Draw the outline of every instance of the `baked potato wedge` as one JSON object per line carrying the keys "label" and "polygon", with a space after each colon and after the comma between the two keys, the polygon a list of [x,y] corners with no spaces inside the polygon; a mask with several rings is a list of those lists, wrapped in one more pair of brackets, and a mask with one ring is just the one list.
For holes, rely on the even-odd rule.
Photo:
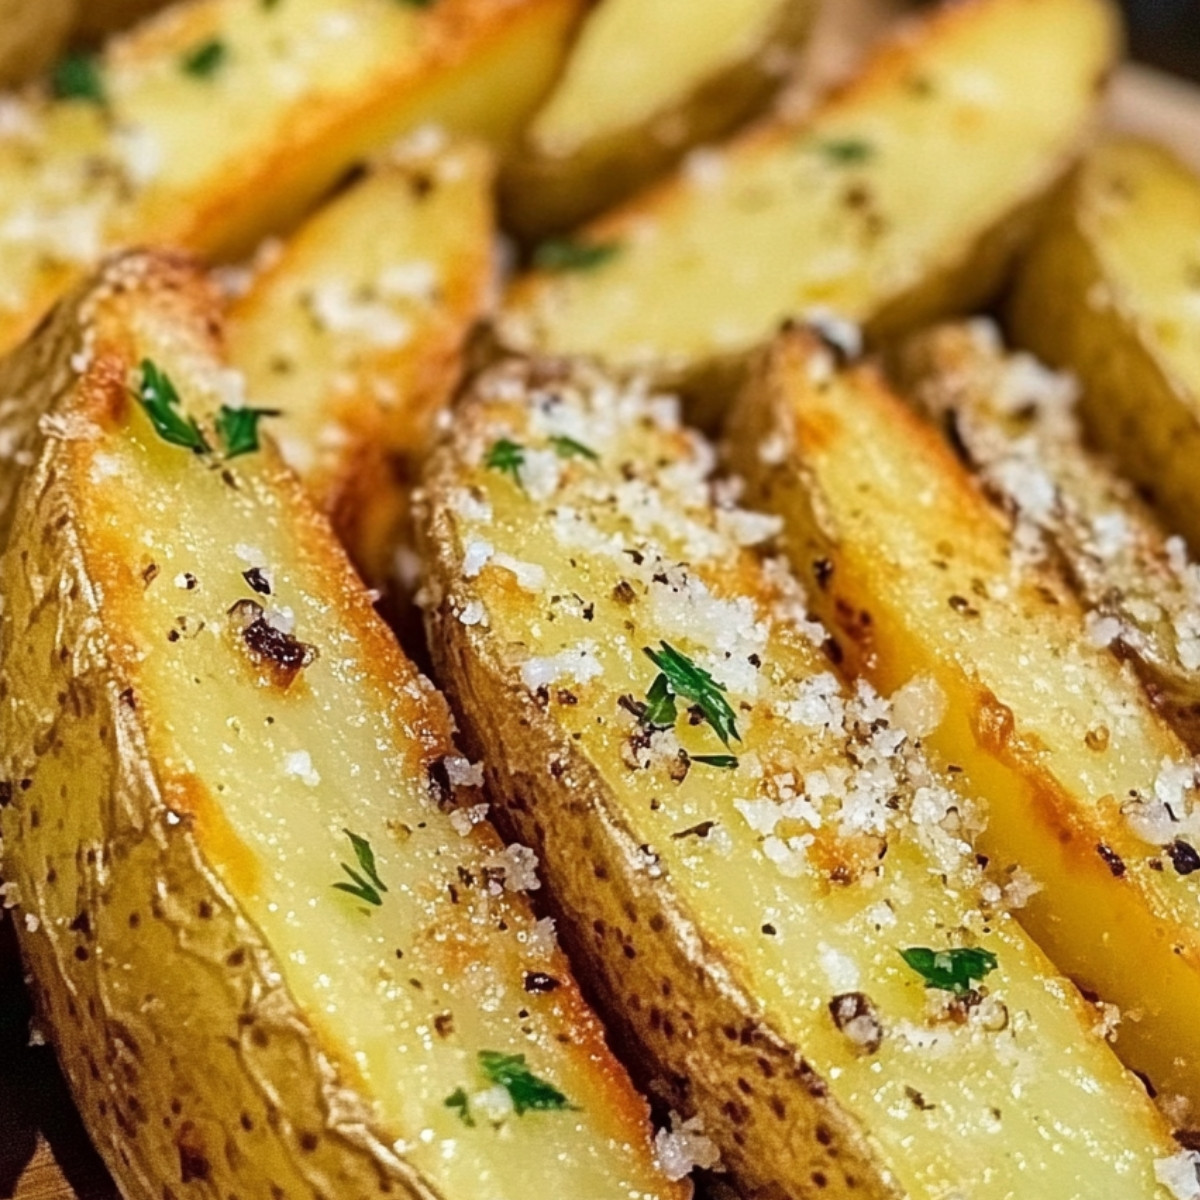
{"label": "baked potato wedge", "polygon": [[399,652],[323,518],[256,429],[257,409],[234,406],[217,338],[219,309],[195,269],[159,256],[120,258],[57,313],[21,357],[42,354],[50,369],[24,399],[43,413],[2,563],[7,604],[0,624],[3,871],[40,1012],[96,1144],[129,1200],[185,1195],[467,1198],[524,1196],[685,1197],[654,1165],[646,1108],[607,1049],[546,923],[536,921],[520,889],[537,886],[531,852],[502,844],[487,825],[473,767],[453,749],[445,703]]}
{"label": "baked potato wedge", "polygon": [[415,459],[430,432],[431,420],[458,384],[463,344],[493,292],[492,159],[481,147],[451,146],[423,137],[411,151],[392,156],[306,223],[231,308],[228,335],[230,357],[257,403],[282,414],[271,430],[287,462],[299,473],[368,581],[381,586],[392,578],[397,544],[412,545],[406,527],[409,488],[416,475]]}
{"label": "baked potato wedge", "polygon": [[[831,674],[825,630],[807,619],[803,596],[786,566],[753,550],[779,522],[734,508],[730,488],[711,489],[712,447],[678,424],[677,405],[584,364],[512,361],[477,379],[429,466],[419,528],[426,568],[430,645],[468,744],[483,756],[486,780],[513,834],[536,848],[564,939],[649,1086],[714,1140],[737,1191],[744,1197],[1157,1196],[1155,1159],[1171,1162],[1172,1148],[1144,1091],[1093,1030],[1097,1017],[1004,911],[1001,886],[982,877],[972,849],[978,806],[926,764],[917,734],[941,718],[939,696],[920,681],[889,702],[865,685],[849,688]],[[920,973],[937,957],[949,974]]]}
{"label": "baked potato wedge", "polygon": [[942,428],[957,453],[981,481],[988,496],[1008,513],[1029,555],[1052,559],[1063,568],[1088,614],[1090,639],[1107,645],[1133,667],[1152,701],[1194,753],[1200,752],[1200,574],[1181,538],[1169,538],[1150,509],[1111,464],[1085,446],[1076,410],[1078,388],[1073,376],[1054,374],[1026,353],[1006,354],[997,327],[985,320],[965,325],[950,325],[920,334],[897,347],[889,368],[907,399]]}
{"label": "baked potato wedge", "polygon": [[787,77],[792,58],[806,38],[816,6],[814,0],[686,0],[604,0],[587,18],[556,87],[534,118],[501,175],[502,210],[506,225],[530,239],[567,230],[600,212],[675,164],[689,147],[721,137],[767,103]]}
{"label": "baked potato wedge", "polygon": [[441,0],[431,7],[386,0],[291,0],[267,5],[258,0],[202,0],[173,8],[112,43],[100,59],[74,79],[66,99],[13,100],[0,140],[0,253],[6,266],[0,286],[0,350],[13,347],[67,288],[107,249],[150,243],[180,246],[207,257],[234,258],[251,251],[263,234],[288,227],[363,157],[429,121],[503,142],[515,133],[555,75],[583,0]]}
{"label": "baked potato wedge", "polygon": [[[1093,121],[1101,86],[1118,50],[1118,25],[1108,0],[973,0],[936,13],[877,53],[851,85],[818,108],[803,124],[769,123],[583,228],[570,243],[554,243],[540,268],[517,280],[508,297],[503,339],[517,349],[593,354],[618,367],[648,366],[669,382],[681,381],[714,405],[753,347],[766,340],[786,316],[825,311],[862,324],[871,339],[902,331],[943,314],[971,309],[994,294],[1044,195],[1072,164]],[[1054,88],[1030,87],[1029,80],[1053,77]]]}
{"label": "baked potato wedge", "polygon": [[1195,760],[1150,704],[1132,672],[1090,636],[1082,607],[1056,572],[1033,559],[936,431],[905,406],[869,367],[838,372],[832,354],[803,329],[781,335],[730,416],[733,465],[747,477],[750,497],[784,519],[787,554],[808,584],[813,608],[828,622],[845,664],[887,691],[921,676],[934,679],[946,699],[947,717],[926,743],[988,807],[988,825],[978,845],[998,869],[1020,864],[1041,887],[1020,915],[1023,924],[1065,974],[1126,1014],[1115,1046],[1126,1062],[1148,1076],[1179,1122],[1185,1124],[1200,1098],[1200,1033],[1194,1019],[1200,997],[1200,826]]}
{"label": "baked potato wedge", "polygon": [[1194,551],[1200,546],[1200,506],[1196,501],[1195,466],[1200,449],[1200,268],[1196,247],[1200,239],[1200,180],[1164,149],[1133,138],[1106,141],[1089,156],[1021,264],[1008,313],[1012,339],[1052,365],[1070,369],[1081,381],[1081,412],[1090,436],[1113,456],[1122,471],[1151,497],[1169,525],[1188,539]]}

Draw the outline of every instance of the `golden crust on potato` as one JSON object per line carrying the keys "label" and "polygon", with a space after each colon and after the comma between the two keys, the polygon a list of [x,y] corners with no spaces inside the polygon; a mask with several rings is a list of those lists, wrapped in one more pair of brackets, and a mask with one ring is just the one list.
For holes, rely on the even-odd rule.
{"label": "golden crust on potato", "polygon": [[[906,330],[939,315],[969,309],[993,296],[1040,202],[1073,163],[1091,129],[1101,89],[1119,46],[1118,20],[1107,0],[974,0],[936,13],[879,52],[850,86],[821,105],[801,125],[772,122],[739,138],[699,168],[686,169],[583,228],[574,239],[575,250],[518,279],[508,297],[504,336],[514,348],[597,355],[615,366],[643,365],[713,395],[786,317],[831,312],[863,325],[871,338]],[[1054,88],[1029,87],[1029,79],[1054,78]]]}
{"label": "golden crust on potato", "polygon": [[68,99],[15,100],[0,142],[0,247],[6,270],[0,285],[0,348],[10,349],[105,250],[149,243],[182,247],[208,257],[234,257],[251,251],[261,236],[294,223],[355,164],[406,132],[431,122],[502,143],[510,139],[553,79],[580,8],[580,0],[442,0],[428,9],[389,0],[291,0],[273,7],[256,0],[203,0],[173,8],[113,42]]}
{"label": "golden crust on potato", "polygon": [[1152,708],[1133,674],[1088,635],[1080,604],[1054,570],[1031,559],[938,433],[895,397],[870,368],[838,371],[833,355],[801,330],[782,335],[729,417],[734,465],[747,477],[753,499],[783,519],[788,557],[813,587],[809,597],[835,633],[846,663],[886,689],[928,674],[947,697],[949,718],[926,740],[933,751],[988,805],[989,819],[979,845],[997,867],[1020,863],[1040,886],[1020,917],[1061,971],[1126,1014],[1114,1045],[1125,1061],[1147,1075],[1163,1098],[1183,1097],[1182,1114],[1199,1099],[1200,1038],[1190,1015],[1200,1001],[1200,873],[1191,870],[1200,836],[1194,761],[1184,745]]}
{"label": "golden crust on potato", "polygon": [[[983,877],[972,844],[986,813],[924,760],[920,736],[946,716],[936,689],[917,679],[888,702],[867,685],[846,686],[830,669],[831,645],[785,566],[756,547],[774,536],[778,521],[736,508],[732,486],[711,487],[712,448],[678,423],[677,406],[584,363],[508,362],[476,380],[428,467],[421,521],[431,651],[469,744],[479,755],[508,829],[537,849],[567,946],[587,971],[606,1016],[651,1089],[713,1141],[737,1191],[746,1197],[951,1195],[1010,1198],[1036,1178],[1041,1193],[1084,1200],[1120,1176],[1122,1195],[1156,1197],[1155,1163],[1173,1152],[1154,1106],[1093,1030],[1096,1017],[1005,912],[1005,895],[1022,900],[1029,881],[1019,872]],[[930,981],[904,959],[918,950],[963,973],[957,984]],[[1057,1130],[1052,1151],[1042,1138],[1047,1122]]]}
{"label": "golden crust on potato", "polygon": [[1123,473],[1152,499],[1167,524],[1200,551],[1200,513],[1195,484],[1195,466],[1200,450],[1200,309],[1195,300],[1200,268],[1193,251],[1200,234],[1200,179],[1163,148],[1132,138],[1108,140],[1087,158],[1021,262],[1007,317],[1013,339],[1053,366],[1071,370],[1081,380],[1081,413],[1091,438],[1113,456]]}
{"label": "golden crust on potato", "polygon": [[649,5],[639,0],[607,0],[592,11],[578,37],[560,79],[506,163],[501,178],[502,210],[506,225],[528,239],[569,229],[623,198],[677,162],[688,148],[720,137],[766,105],[784,81],[814,18],[814,0],[659,0]]}
{"label": "golden crust on potato", "polygon": [[393,563],[400,545],[409,545],[408,494],[435,415],[450,397],[459,380],[464,342],[491,298],[494,268],[491,158],[480,146],[432,144],[397,153],[313,217],[271,260],[232,307],[229,322],[230,358],[259,404],[282,413],[272,428],[283,454],[327,514],[365,579],[382,586],[396,575]]}
{"label": "golden crust on potato", "polygon": [[219,352],[217,307],[193,267],[151,255],[119,259],[61,309],[3,373],[7,395],[25,358],[45,367],[22,399],[40,414],[3,561],[7,600],[0,629],[3,873],[39,1006],[92,1136],[126,1196],[147,1200],[198,1185],[216,1194],[447,1197],[523,1197],[533,1185],[552,1195],[682,1197],[653,1162],[644,1104],[608,1051],[546,923],[536,922],[521,891],[538,885],[529,852],[503,846],[487,824],[474,768],[454,751],[445,704],[399,652],[322,518],[268,445],[249,437]]}

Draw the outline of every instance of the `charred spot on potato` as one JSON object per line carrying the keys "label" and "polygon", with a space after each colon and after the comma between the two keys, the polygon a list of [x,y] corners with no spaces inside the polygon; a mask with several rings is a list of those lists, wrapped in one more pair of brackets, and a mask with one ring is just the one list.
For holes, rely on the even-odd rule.
{"label": "charred spot on potato", "polygon": [[264,609],[255,601],[243,599],[227,610],[234,627],[239,631],[242,644],[255,666],[265,669],[274,684],[284,689],[290,686],[300,671],[312,664],[320,654],[316,647],[301,641],[279,628],[268,619]]}

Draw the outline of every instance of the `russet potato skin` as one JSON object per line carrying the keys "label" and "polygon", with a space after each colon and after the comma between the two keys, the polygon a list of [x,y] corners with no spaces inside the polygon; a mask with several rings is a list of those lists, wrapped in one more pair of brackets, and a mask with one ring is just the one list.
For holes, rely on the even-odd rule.
{"label": "russet potato skin", "polygon": [[[1091,138],[1103,85],[1120,51],[1118,16],[1105,0],[976,0],[937,12],[874,55],[858,75],[799,122],[769,121],[721,147],[712,169],[699,176],[682,169],[581,228],[575,236],[587,244],[617,246],[609,258],[585,271],[531,270],[511,285],[501,331],[516,350],[594,355],[615,368],[651,370],[665,386],[682,386],[695,400],[695,419],[715,425],[731,382],[743,378],[749,355],[788,317],[831,312],[862,326],[870,342],[883,340],[937,318],[971,310],[993,298],[1048,196],[1077,160]],[[1059,80],[1053,97],[1025,87],[1023,72],[1044,73]],[[956,171],[953,163],[970,153],[975,170]]]}
{"label": "russet potato skin", "polygon": [[[777,0],[767,22],[758,29],[753,45],[722,46],[720,59],[705,64],[688,63],[691,76],[670,105],[646,114],[643,124],[605,124],[600,117],[586,137],[577,132],[569,146],[557,146],[535,116],[521,141],[506,160],[500,177],[502,215],[507,226],[524,239],[533,240],[573,228],[627,196],[676,163],[689,148],[716,140],[766,106],[787,77],[778,60],[796,54],[806,39],[817,7],[811,0]],[[570,77],[558,86],[602,90],[594,79],[586,84]],[[685,19],[692,22],[706,20],[704,7],[692,5]],[[663,32],[657,29],[641,46],[644,52],[659,44]],[[632,51],[640,46],[634,30],[625,30]],[[586,24],[579,37],[587,38]]]}
{"label": "russet potato skin", "polygon": [[1200,524],[1194,489],[1194,465],[1200,450],[1200,364],[1194,351],[1197,335],[1187,257],[1180,248],[1192,244],[1200,227],[1200,180],[1165,149],[1131,138],[1111,138],[1086,159],[1021,260],[1007,310],[1007,324],[1014,341],[1052,365],[1075,372],[1081,381],[1081,413],[1091,438],[1113,457],[1123,474],[1146,492],[1168,527],[1186,537],[1194,553],[1200,545]]}
{"label": "russet potato skin", "polygon": [[[117,260],[50,319],[40,337],[3,370],[8,385],[38,361],[48,369],[43,390],[25,394],[41,418],[24,445],[31,462],[20,486],[4,562],[9,600],[0,629],[2,765],[3,874],[43,1025],[55,1045],[90,1134],[125,1195],[141,1200],[198,1188],[211,1195],[466,1198],[483,1178],[493,1195],[518,1197],[527,1181],[592,1195],[683,1200],[687,1186],[668,1183],[654,1164],[644,1101],[632,1089],[553,943],[534,954],[535,919],[521,894],[476,886],[504,848],[486,822],[458,830],[447,814],[463,791],[444,763],[454,753],[447,707],[398,650],[321,515],[269,447],[215,470],[147,431],[129,384],[143,358],[168,364],[181,393],[193,400],[221,363],[217,301],[194,266],[153,254]],[[254,513],[259,541],[279,547],[271,566],[278,596],[289,590],[322,654],[288,685],[240,652],[232,634],[206,644],[182,617],[169,634],[156,614],[191,605],[216,626],[245,564],[225,541]],[[324,761],[366,724],[357,782],[312,779],[309,806],[336,803],[326,818],[291,807],[266,850],[254,816],[279,804],[274,741],[227,774],[222,747],[200,739],[210,717],[235,740],[264,707]],[[580,1102],[575,1108],[510,1116],[507,1131],[463,1125],[442,1101],[470,1078],[477,1048],[527,1053],[532,1069]],[[360,911],[333,889],[341,846],[323,863],[320,846],[344,822],[371,836],[392,887],[382,908]],[[298,929],[271,910],[302,902],[310,854],[317,853],[314,899]],[[174,531],[166,514],[155,542],[137,534],[146,513],[190,512],[192,524]],[[370,985],[403,956],[403,993],[386,1004]],[[307,958],[363,974],[329,985],[305,972]],[[422,1028],[444,1018],[445,1048],[428,1058]],[[555,983],[544,996],[521,984],[535,962]],[[197,568],[194,581],[157,566],[182,553]],[[430,1155],[413,1130],[413,1114],[438,1135]],[[395,1026],[395,1043],[378,1045],[370,1020]],[[149,452],[153,468],[113,471]]]}
{"label": "russet potato skin", "polygon": [[785,332],[764,356],[729,419],[730,460],[746,477],[752,499],[785,519],[787,555],[810,583],[809,598],[836,634],[846,663],[887,690],[928,671],[948,697],[948,718],[927,742],[989,806],[989,823],[979,845],[996,863],[1020,862],[1043,887],[1021,912],[1022,923],[1060,969],[1078,984],[1140,1018],[1124,1022],[1115,1049],[1127,1064],[1149,1076],[1159,1094],[1195,1100],[1200,1052],[1189,1013],[1200,1000],[1200,942],[1195,921],[1196,879],[1174,871],[1163,847],[1138,838],[1116,797],[1153,797],[1163,764],[1188,762],[1188,750],[1146,699],[1137,681],[1112,655],[1087,641],[1080,603],[1054,570],[1015,563],[1009,529],[938,432],[898,399],[869,365],[838,372],[811,366],[822,352],[808,331]]}

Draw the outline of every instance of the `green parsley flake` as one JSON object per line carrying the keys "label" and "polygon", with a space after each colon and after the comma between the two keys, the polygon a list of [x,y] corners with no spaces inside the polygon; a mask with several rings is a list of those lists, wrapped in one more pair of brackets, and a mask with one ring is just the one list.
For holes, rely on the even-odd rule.
{"label": "green parsley flake", "polygon": [[599,455],[589,447],[565,435],[557,435],[550,438],[550,443],[559,457],[565,459],[580,457],[597,462],[599,461]]}
{"label": "green parsley flake", "polygon": [[148,359],[141,363],[142,382],[136,396],[159,436],[166,442],[188,449],[198,454],[208,453],[210,448],[196,421],[180,413],[180,398],[170,378]]}
{"label": "green parsley flake", "polygon": [[228,56],[228,45],[219,38],[214,37],[200,43],[181,58],[181,66],[185,73],[201,79],[211,78],[224,64]]}
{"label": "green parsley flake", "polygon": [[696,705],[727,748],[732,740],[741,740],[736,725],[736,715],[724,695],[727,688],[664,640],[660,652],[644,646],[643,651],[660,670],[671,693]]}
{"label": "green parsley flake", "polygon": [[227,460],[246,454],[260,450],[259,424],[262,419],[281,416],[280,410],[247,407],[237,408],[222,405],[215,420],[216,433],[224,444]]}
{"label": "green parsley flake", "polygon": [[506,438],[501,438],[492,445],[484,460],[484,465],[489,468],[511,476],[514,481],[520,486],[519,468],[525,463],[524,447]]}
{"label": "green parsley flake", "polygon": [[621,248],[618,242],[606,242],[588,243],[565,237],[548,239],[540,244],[534,252],[533,263],[539,269],[558,273],[588,271],[599,267],[617,255]]}
{"label": "green parsley flake", "polygon": [[666,676],[660,673],[655,679],[647,694],[646,706],[641,718],[643,723],[653,728],[665,729],[673,727],[677,719],[677,711],[675,699]]}
{"label": "green parsley flake", "polygon": [[690,762],[704,765],[719,769],[736,769],[739,764],[738,757],[730,755],[689,755]]}
{"label": "green parsley flake", "polygon": [[369,904],[378,907],[382,905],[382,894],[388,890],[378,874],[373,850],[368,841],[347,829],[343,830],[350,840],[361,872],[341,863],[342,868],[350,878],[351,882],[340,881],[331,886],[337,889],[346,892]]}
{"label": "green parsley flake", "polygon": [[470,1110],[469,1098],[464,1088],[459,1087],[443,1101],[443,1106],[455,1111],[464,1125],[470,1128],[476,1127],[476,1122]]}
{"label": "green parsley flake", "polygon": [[99,64],[95,56],[84,53],[71,53],[61,59],[53,69],[50,82],[52,94],[59,99],[78,100],[101,104],[106,103],[106,92]]}
{"label": "green parsley flake", "polygon": [[969,992],[974,984],[981,981],[999,966],[995,953],[979,948],[955,948],[939,951],[923,947],[913,947],[899,951],[901,956],[909,967],[923,978],[927,988],[952,992],[959,997]]}
{"label": "green parsley flake", "polygon": [[830,162],[837,165],[858,165],[868,161],[875,156],[875,149],[871,143],[863,139],[846,138],[829,140],[818,144],[816,149]]}
{"label": "green parsley flake", "polygon": [[533,1074],[528,1068],[524,1054],[508,1055],[494,1051],[480,1051],[477,1056],[480,1069],[491,1083],[504,1087],[509,1094],[517,1115],[521,1116],[528,1111],[561,1111],[574,1108],[563,1093],[546,1081]]}

